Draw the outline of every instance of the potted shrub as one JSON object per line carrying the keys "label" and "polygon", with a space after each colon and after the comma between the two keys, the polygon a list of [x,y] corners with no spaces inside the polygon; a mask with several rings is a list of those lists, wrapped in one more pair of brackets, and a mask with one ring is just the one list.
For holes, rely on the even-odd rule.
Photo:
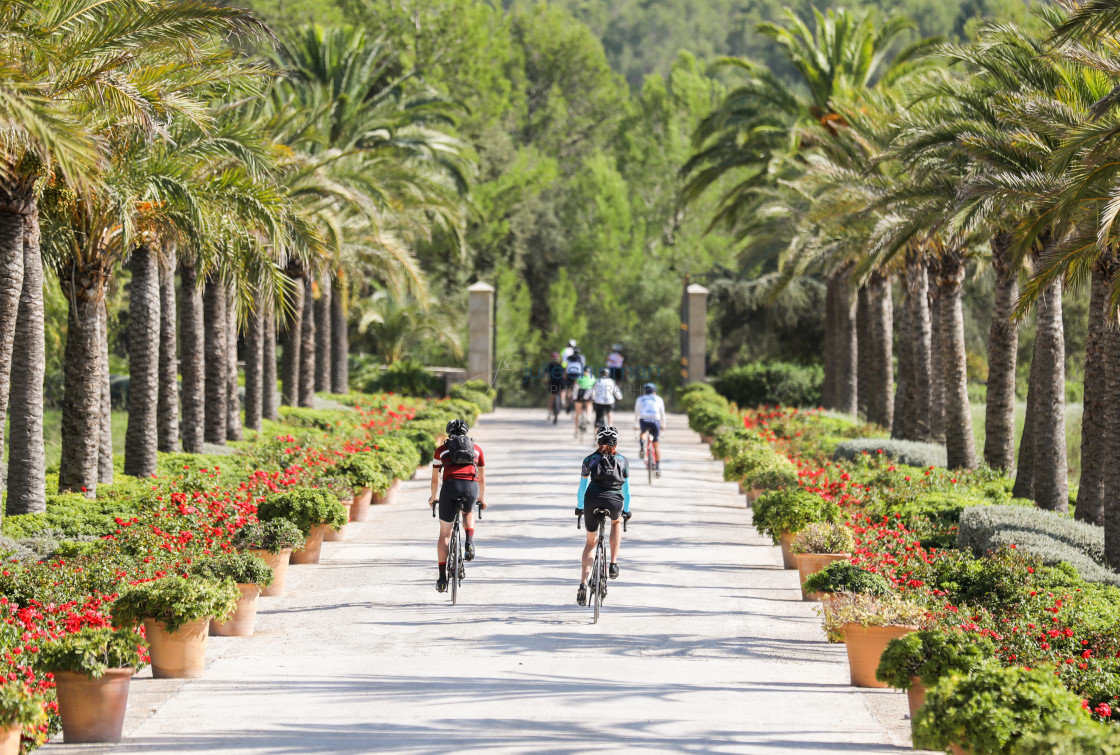
{"label": "potted shrub", "polygon": [[804,585],[806,578],[834,562],[848,560],[855,543],[850,529],[844,525],[830,522],[809,524],[794,536],[790,548],[795,557],[799,573],[803,600],[819,600],[819,596],[806,590]]}
{"label": "potted shrub", "polygon": [[1020,740],[1042,732],[1074,729],[1089,720],[1089,715],[1082,707],[1079,697],[1065,689],[1052,670],[999,667],[993,663],[979,667],[969,675],[951,674],[930,688],[914,722],[916,737],[927,747],[974,755],[999,755],[1013,751]]}
{"label": "potted shrub", "polygon": [[883,652],[890,641],[918,630],[926,612],[924,607],[893,595],[880,597],[855,594],[839,594],[822,605],[826,628],[830,641],[838,641],[841,637],[845,643],[849,662],[851,685],[858,687],[884,688],[888,686],[876,678],[876,672]]}
{"label": "potted shrub", "polygon": [[[319,477],[315,482],[316,487],[326,490],[336,497],[346,510],[347,522],[351,521],[351,511],[354,501],[354,490],[348,479],[343,476]],[[344,525],[336,530],[329,530],[325,535],[324,540],[328,542],[337,542],[345,540],[348,527]]]}
{"label": "potted shrub", "polygon": [[846,561],[837,561],[808,576],[803,583],[803,589],[823,602],[838,593],[849,593],[882,596],[890,595],[893,591],[889,582],[881,575],[851,564]]}
{"label": "potted shrub", "polygon": [[912,722],[917,711],[924,703],[926,689],[952,673],[967,674],[995,656],[996,648],[990,639],[976,634],[967,634],[959,630],[945,631],[932,629],[918,631],[890,641],[882,654],[876,674],[877,679],[887,685],[907,692]]}
{"label": "potted shrub", "polygon": [[33,694],[25,685],[16,681],[5,681],[0,687],[0,755],[20,755],[20,739],[22,731],[42,726],[48,721],[43,698]]}
{"label": "potted shrub", "polygon": [[153,676],[157,678],[195,678],[203,675],[209,623],[212,618],[224,621],[235,611],[240,593],[232,579],[220,581],[196,577],[170,576],[128,587],[118,597],[111,609],[114,623],[119,626],[144,625],[149,644]]}
{"label": "potted shrub", "polygon": [[784,566],[788,569],[798,568],[790,548],[793,535],[812,523],[838,521],[841,517],[841,511],[838,505],[814,493],[794,488],[789,488],[765,493],[754,503],[753,522],[757,531],[762,535],[770,537],[774,543],[781,546]]}
{"label": "potted shrub", "polygon": [[86,627],[75,633],[63,635],[42,645],[35,659],[36,668],[54,674],[58,707],[66,744],[101,742],[117,742],[121,740],[131,677],[145,660],[146,641],[132,628],[116,629]]}
{"label": "potted shrub", "polygon": [[262,559],[272,571],[273,577],[271,584],[263,588],[261,596],[279,596],[283,594],[286,575],[293,549],[302,547],[306,540],[297,526],[286,519],[280,518],[269,521],[247,524],[234,535],[233,542],[238,549],[245,550]]}
{"label": "potted shrub", "polygon": [[209,633],[213,636],[251,636],[254,630],[258,599],[261,591],[273,582],[273,571],[263,559],[251,553],[234,551],[216,556],[196,563],[191,570],[193,575],[214,580],[234,580],[240,593],[235,611],[226,621],[211,619]]}
{"label": "potted shrub", "polygon": [[324,535],[328,529],[338,529],[348,521],[345,507],[328,491],[320,489],[297,488],[268,496],[258,507],[257,515],[260,520],[267,521],[282,518],[294,523],[306,539],[303,548],[291,551],[290,563],[295,564],[314,564],[319,562]]}
{"label": "potted shrub", "polygon": [[375,453],[371,452],[357,452],[349,455],[336,465],[335,472],[349,480],[354,490],[354,498],[349,521],[368,521],[370,503],[375,491],[383,492],[388,489],[391,483]]}

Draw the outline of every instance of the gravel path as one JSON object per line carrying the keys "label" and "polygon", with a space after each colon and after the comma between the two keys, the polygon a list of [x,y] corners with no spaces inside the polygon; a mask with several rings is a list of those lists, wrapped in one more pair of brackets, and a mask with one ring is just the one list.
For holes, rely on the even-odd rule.
{"label": "gravel path", "polygon": [[[138,677],[133,683],[125,741],[114,747],[49,745],[44,753],[263,753],[462,752],[541,753],[642,751],[646,753],[909,752],[905,695],[891,690],[857,690],[849,686],[843,646],[826,644],[812,605],[800,601],[796,572],[781,570],[779,552],[750,529],[750,511],[682,417],[674,416],[665,443],[664,477],[649,488],[642,469],[632,484],[634,520],[623,542],[620,579],[611,583],[600,624],[574,603],[581,540],[572,512],[583,449],[571,438],[570,427],[545,425],[542,411],[497,410],[471,432],[487,454],[489,508],[477,531],[478,557],[469,567],[456,608],[434,590],[436,525],[426,504],[428,472],[405,484],[396,503],[374,508],[371,522],[351,526],[348,542],[325,544],[323,564],[291,569],[286,597],[265,599],[253,638],[211,638],[207,678],[186,682]],[[627,428],[621,449],[638,468],[636,443]]]}

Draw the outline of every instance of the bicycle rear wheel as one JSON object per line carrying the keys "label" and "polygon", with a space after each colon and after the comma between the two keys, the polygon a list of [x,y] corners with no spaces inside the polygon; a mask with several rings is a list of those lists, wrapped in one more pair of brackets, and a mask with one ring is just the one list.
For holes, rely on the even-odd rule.
{"label": "bicycle rear wheel", "polygon": [[606,593],[607,578],[606,557],[606,550],[604,542],[604,527],[601,522],[599,529],[596,555],[593,566],[593,572],[595,585],[594,590],[594,614],[593,623],[597,623],[600,615],[601,606]]}
{"label": "bicycle rear wheel", "polygon": [[447,563],[452,605],[457,604],[457,595],[459,580],[460,558],[461,558],[459,536],[458,522],[457,521],[452,533],[448,555],[448,563]]}

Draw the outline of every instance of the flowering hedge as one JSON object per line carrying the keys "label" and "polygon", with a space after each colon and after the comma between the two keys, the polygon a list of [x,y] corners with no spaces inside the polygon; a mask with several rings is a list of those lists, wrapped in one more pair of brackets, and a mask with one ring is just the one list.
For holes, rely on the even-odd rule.
{"label": "flowering hedge", "polygon": [[160,455],[159,472],[147,481],[118,475],[116,484],[99,486],[96,501],[75,494],[49,495],[47,513],[5,518],[0,569],[0,671],[7,683],[25,685],[45,698],[50,720],[25,737],[25,748],[41,743],[58,728],[57,707],[53,697],[53,674],[35,672],[34,659],[44,642],[89,627],[110,627],[110,608],[123,588],[157,579],[189,578],[192,565],[213,555],[233,551],[233,538],[241,528],[256,521],[257,506],[270,494],[317,485],[337,478],[334,468],[355,454],[377,457],[390,474],[405,475],[407,466],[414,470],[421,453],[412,440],[422,428],[430,433],[452,416],[476,417],[481,406],[463,400],[432,402],[357,394],[331,397],[350,408],[322,411],[285,409],[279,423],[267,423],[257,438],[233,444],[229,456],[209,456],[178,453]]}
{"label": "flowering hedge", "polygon": [[[856,543],[850,563],[886,577],[898,596],[925,606],[924,627],[961,633],[990,649],[991,661],[1003,667],[1046,670],[1082,699],[1082,705],[1099,721],[1112,721],[1120,699],[1120,588],[1086,580],[1068,563],[1049,565],[1011,545],[982,555],[956,549],[958,519],[968,507],[996,504],[1029,505],[1011,497],[1011,479],[986,468],[972,473],[904,466],[880,454],[862,454],[850,460],[832,460],[833,449],[846,437],[865,437],[868,429],[819,411],[772,408],[744,411],[732,407],[720,433],[741,436],[745,448],[760,440],[797,466],[797,488],[839,505]],[[717,436],[712,449],[735,449],[727,437]]]}

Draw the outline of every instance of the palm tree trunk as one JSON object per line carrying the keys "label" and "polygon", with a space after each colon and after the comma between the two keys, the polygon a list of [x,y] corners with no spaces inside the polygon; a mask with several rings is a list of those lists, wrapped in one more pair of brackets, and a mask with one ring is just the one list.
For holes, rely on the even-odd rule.
{"label": "palm tree trunk", "polygon": [[192,453],[199,453],[204,441],[205,423],[205,366],[204,325],[202,296],[197,284],[197,270],[192,260],[182,260],[180,264],[180,328],[182,364],[182,431],[183,450]]}
{"label": "palm tree trunk", "polygon": [[871,341],[873,337],[871,293],[867,285],[860,287],[857,293],[856,325],[857,335],[857,352],[860,357],[857,366],[857,410],[860,416],[867,417],[871,399],[870,394],[873,389],[872,380],[873,366],[872,361],[869,357],[872,351]]}
{"label": "palm tree trunk", "polygon": [[100,484],[113,484],[115,472],[112,421],[112,400],[111,396],[108,333],[108,316],[107,303],[103,300],[99,310],[99,350],[101,362],[101,371],[100,375],[101,387],[100,420],[98,463],[98,480]]}
{"label": "palm tree trunk", "polygon": [[930,437],[930,415],[932,380],[932,327],[929,294],[929,265],[927,256],[919,250],[908,249],[905,256],[906,320],[909,332],[906,338],[908,352],[905,388],[904,415],[901,421],[901,431],[892,434],[896,438],[920,441],[928,441]]}
{"label": "palm tree trunk", "polygon": [[158,420],[158,450],[164,452],[174,452],[179,450],[179,404],[176,317],[177,311],[175,286],[176,252],[175,245],[168,243],[165,250],[165,259],[159,268],[160,314],[159,385],[157,416]]}
{"label": "palm tree trunk", "polygon": [[334,394],[349,394],[348,360],[348,327],[346,313],[346,301],[345,280],[341,272],[334,278],[334,288],[331,298],[332,337],[331,342],[331,389]]}
{"label": "palm tree trunk", "polygon": [[909,404],[912,392],[911,386],[913,379],[913,359],[911,319],[907,300],[899,315],[898,342],[897,355],[898,359],[897,386],[891,429],[892,438],[905,438],[910,431],[907,425],[914,411]]}
{"label": "palm tree trunk", "polygon": [[43,279],[39,224],[36,214],[25,217],[23,252],[23,279],[16,320],[14,338],[21,348],[13,350],[9,405],[10,428],[6,515],[46,512],[46,463],[43,427],[45,355]]}
{"label": "palm tree trunk", "polygon": [[302,275],[298,276],[289,272],[294,281],[291,292],[291,310],[287,313],[283,335],[282,372],[282,404],[294,406],[299,405],[300,389],[300,375],[301,359],[300,350],[302,337],[304,309],[304,283]]}
{"label": "palm tree trunk", "polygon": [[894,408],[893,334],[893,303],[890,279],[875,271],[868,282],[869,349],[866,355],[860,345],[861,363],[869,363],[868,376],[871,387],[868,394],[867,420],[888,429],[892,425]]}
{"label": "palm tree trunk", "polygon": [[[946,431],[946,393],[944,355],[944,340],[942,306],[939,287],[935,285],[930,287],[931,297],[929,302],[931,326],[931,350],[929,439],[936,442],[944,442]],[[931,275],[939,275],[940,262],[936,265],[931,265]]]}
{"label": "palm tree trunk", "polygon": [[1034,460],[1033,483],[1034,500],[1041,508],[1064,512],[1068,510],[1068,476],[1065,423],[1065,346],[1062,305],[1062,283],[1058,279],[1040,295],[1037,306],[1038,324],[1032,359],[1032,384],[1035,380],[1036,369],[1038,392],[1034,424],[1033,455]]}
{"label": "palm tree trunk", "polygon": [[277,402],[277,371],[276,346],[277,334],[274,304],[270,298],[263,303],[264,308],[263,312],[262,357],[261,413],[263,419],[277,420],[279,416]]}
{"label": "palm tree trunk", "polygon": [[991,239],[992,261],[996,276],[996,281],[988,348],[989,371],[987,385],[984,456],[988,466],[1008,472],[1014,468],[1014,439],[1015,393],[1018,341],[1018,325],[1012,315],[1018,296],[1018,270],[1012,259],[1009,234],[1002,233]]}
{"label": "palm tree trunk", "polygon": [[329,276],[324,280],[319,280],[319,297],[315,302],[315,322],[316,344],[315,371],[315,390],[319,392],[331,392],[332,388],[332,365],[331,361],[332,339],[332,314],[331,310],[332,284]]}
{"label": "palm tree trunk", "polygon": [[262,342],[264,318],[260,302],[248,313],[245,356],[245,428],[258,431],[261,429],[262,408]]}
{"label": "palm tree trunk", "polygon": [[100,259],[86,265],[70,258],[65,265],[59,279],[69,303],[67,338],[63,360],[64,386],[61,426],[61,455],[59,475],[59,491],[83,492],[89,497],[95,497],[98,480],[98,464],[100,448],[103,364],[100,351],[103,345],[103,331],[101,320],[106,273]]}
{"label": "palm tree trunk", "polygon": [[[831,367],[834,374],[831,381],[832,401],[830,408],[855,416],[858,408],[858,343],[856,331],[856,299],[851,295],[850,284],[851,266],[847,265],[829,278],[826,291],[826,299],[830,300],[831,306],[825,305],[829,315],[826,324],[826,349],[832,349]],[[831,366],[826,360],[826,371]]]}
{"label": "palm tree trunk", "polygon": [[304,284],[303,312],[301,326],[300,360],[299,377],[299,406],[309,408],[314,406],[316,341],[314,303],[312,295],[312,279],[309,273],[303,280]]}
{"label": "palm tree trunk", "polygon": [[226,293],[224,285],[214,276],[207,280],[204,293],[205,373],[205,440],[210,443],[224,445],[226,441],[228,416],[227,409],[228,397],[227,374],[228,326],[226,310]]}
{"label": "palm tree trunk", "polygon": [[[1104,492],[1105,561],[1115,570],[1120,569],[1120,443],[1115,442],[1120,436],[1120,327],[1118,327],[1117,309],[1109,308],[1104,330],[1104,382],[1106,394],[1104,398],[1106,432],[1107,442],[1101,444],[1106,452]],[[1113,278],[1120,272],[1113,257]]]}
{"label": "palm tree trunk", "polygon": [[133,249],[131,256],[132,279],[129,291],[129,399],[124,468],[125,473],[137,477],[149,477],[156,472],[158,446],[157,419],[161,317],[159,312],[160,300],[158,260],[148,245],[142,244]]}
{"label": "palm tree trunk", "polygon": [[945,403],[945,427],[947,460],[949,469],[975,469],[977,461],[967,386],[967,373],[962,300],[962,288],[968,259],[959,251],[943,253],[939,270],[938,282],[941,316],[942,364],[944,369]]}
{"label": "palm tree trunk", "polygon": [[238,326],[236,301],[232,294],[227,301],[227,316],[228,320],[227,333],[227,399],[226,407],[227,411],[227,440],[234,441],[239,441],[243,439],[238,379]]}
{"label": "palm tree trunk", "polygon": [[11,187],[4,182],[0,182],[0,449],[3,449],[3,434],[6,423],[5,418],[9,403],[10,383],[14,343],[20,300],[24,285],[24,264],[28,221],[37,223],[37,207],[30,186]]}
{"label": "palm tree trunk", "polygon": [[1036,435],[1038,408],[1038,402],[1040,390],[1036,383],[1036,375],[1034,367],[1034,360],[1032,355],[1031,375],[1028,384],[1024,424],[1020,440],[1016,466],[1016,472],[1013,490],[1013,495],[1018,498],[1034,499],[1034,442]]}
{"label": "palm tree trunk", "polygon": [[1110,291],[1116,270],[1116,259],[1110,257],[1100,259],[1093,267],[1090,295],[1088,332],[1085,361],[1082,430],[1081,471],[1075,514],[1077,519],[1099,525],[1105,525],[1106,487],[1112,445],[1117,442],[1108,418],[1108,357],[1107,349],[1115,313],[1109,301]]}

